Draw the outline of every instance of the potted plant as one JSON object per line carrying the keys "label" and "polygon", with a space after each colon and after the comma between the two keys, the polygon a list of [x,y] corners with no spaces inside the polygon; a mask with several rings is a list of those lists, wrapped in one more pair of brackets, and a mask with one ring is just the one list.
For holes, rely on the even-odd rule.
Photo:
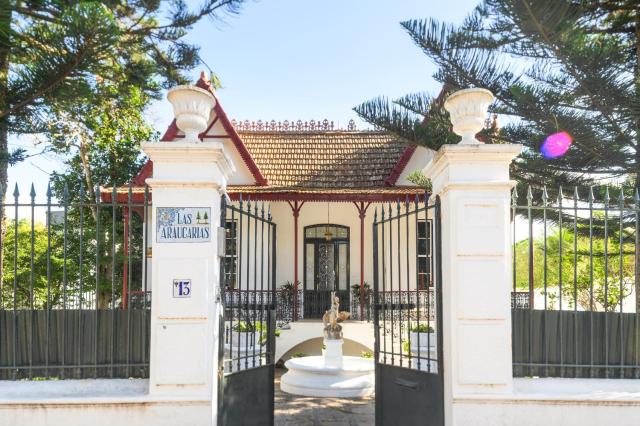
{"label": "potted plant", "polygon": [[[265,323],[263,322],[259,322],[261,323],[256,323],[256,337],[259,341],[260,345],[266,345],[266,344],[268,340],[268,329]],[[279,337],[280,335],[280,330],[276,329],[274,332],[275,337]]]}
{"label": "potted plant", "polygon": [[251,322],[239,321],[233,324],[230,331],[232,347],[244,348],[253,347],[259,338],[259,330],[256,324]]}
{"label": "potted plant", "polygon": [[411,348],[427,348],[431,349],[436,347],[437,341],[437,335],[433,327],[427,324],[423,323],[418,323],[410,326],[410,332]]}
{"label": "potted plant", "polygon": [[[356,300],[360,300],[360,286],[359,284],[355,284],[351,286],[352,290],[352,298]],[[369,296],[371,290],[369,284],[365,282],[364,284],[363,282],[363,293],[366,301]]]}

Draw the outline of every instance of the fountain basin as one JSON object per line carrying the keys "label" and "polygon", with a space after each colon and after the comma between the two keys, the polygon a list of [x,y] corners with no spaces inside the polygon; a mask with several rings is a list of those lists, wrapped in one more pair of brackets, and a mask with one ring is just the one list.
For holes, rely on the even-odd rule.
{"label": "fountain basin", "polygon": [[375,390],[375,379],[374,372],[375,368],[373,360],[350,356],[344,356],[340,366],[326,365],[324,356],[306,356],[308,357],[293,358],[285,362],[285,367],[289,370],[281,378],[281,390],[288,393],[302,396],[325,397],[350,397],[355,398],[368,396],[373,394]]}

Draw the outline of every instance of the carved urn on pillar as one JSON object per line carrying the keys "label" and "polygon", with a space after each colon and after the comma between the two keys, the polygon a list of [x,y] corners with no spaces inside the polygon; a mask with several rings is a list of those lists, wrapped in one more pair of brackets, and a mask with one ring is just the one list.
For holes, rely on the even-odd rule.
{"label": "carved urn on pillar", "polygon": [[215,105],[215,98],[207,91],[199,87],[187,85],[178,86],[169,90],[167,96],[173,107],[177,126],[185,135],[184,142],[200,142],[198,135],[202,132],[206,130],[211,110]]}
{"label": "carved urn on pillar", "polygon": [[487,109],[494,99],[493,95],[489,90],[481,88],[471,88],[458,91],[449,96],[446,100],[444,105],[450,116],[454,133],[462,137],[460,144],[481,144],[484,143],[476,139],[475,135],[482,130],[487,114]]}

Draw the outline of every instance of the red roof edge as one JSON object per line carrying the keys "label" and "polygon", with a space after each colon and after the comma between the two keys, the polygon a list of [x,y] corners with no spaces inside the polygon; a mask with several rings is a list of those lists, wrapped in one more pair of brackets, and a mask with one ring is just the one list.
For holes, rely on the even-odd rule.
{"label": "red roof edge", "polygon": [[152,177],[153,173],[153,162],[149,159],[142,167],[138,173],[132,181],[133,186],[144,186],[146,179]]}
{"label": "red roof edge", "polygon": [[390,174],[385,181],[385,185],[390,186],[395,186],[400,176],[417,148],[417,144],[412,144],[406,148],[402,155],[392,170]]}
{"label": "red roof edge", "polygon": [[220,105],[216,98],[216,104],[214,108],[219,119],[225,130],[229,135],[245,164],[252,174],[256,181],[257,185],[262,186],[267,186],[268,182],[263,176],[254,160],[234,128],[223,109],[220,106]]}
{"label": "red roof edge", "polygon": [[[216,100],[214,110],[223,127],[230,137],[245,164],[253,176],[258,186],[267,186],[268,183],[262,174],[254,160],[234,128],[220,104],[209,81],[207,80],[204,72],[202,72],[199,79],[195,85],[205,90],[209,91]],[[177,137],[178,130],[175,119],[174,119],[169,126],[160,141],[170,141]]]}

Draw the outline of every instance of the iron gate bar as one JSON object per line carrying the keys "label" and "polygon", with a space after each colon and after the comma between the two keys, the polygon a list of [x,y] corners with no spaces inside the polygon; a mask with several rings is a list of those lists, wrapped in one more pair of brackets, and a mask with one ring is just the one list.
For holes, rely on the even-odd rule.
{"label": "iron gate bar", "polygon": [[[233,244],[235,256],[231,263],[220,260],[220,277],[227,277],[225,267],[237,272],[234,288],[220,289],[223,306],[220,327],[219,356],[219,395],[218,400],[219,416],[218,421],[219,425],[236,424],[273,424],[275,328],[275,313],[277,306],[275,294],[276,226],[272,221],[270,210],[265,213],[264,204],[240,198],[237,206],[227,203],[226,197],[221,200],[221,226],[227,231],[237,229],[231,243],[225,238],[228,244]],[[249,399],[253,404],[246,404]],[[231,216],[231,222],[226,221]]]}
{"label": "iron gate bar", "polygon": [[[374,212],[373,234],[374,276],[373,307],[375,341],[376,391],[376,425],[382,425],[403,423],[410,424],[444,425],[444,393],[443,384],[441,275],[440,200],[436,198],[435,203],[429,204],[429,198],[425,197],[423,206],[420,199],[397,201],[394,206],[390,202]],[[431,306],[431,290],[427,290],[425,308],[421,308],[419,281],[421,270],[428,279],[428,286],[434,289],[436,316],[432,319]],[[415,320],[416,331],[435,322],[437,348],[433,348],[430,333],[426,336],[427,349],[420,340],[422,333],[417,333],[416,342],[412,341],[412,326]],[[419,259],[420,248],[418,240],[419,226],[424,221],[425,256]],[[410,226],[415,225],[415,256],[409,256]],[[415,265],[415,289],[411,289],[411,273],[410,268]],[[403,278],[407,280],[405,286],[402,282]],[[410,298],[415,293],[415,301]]]}

